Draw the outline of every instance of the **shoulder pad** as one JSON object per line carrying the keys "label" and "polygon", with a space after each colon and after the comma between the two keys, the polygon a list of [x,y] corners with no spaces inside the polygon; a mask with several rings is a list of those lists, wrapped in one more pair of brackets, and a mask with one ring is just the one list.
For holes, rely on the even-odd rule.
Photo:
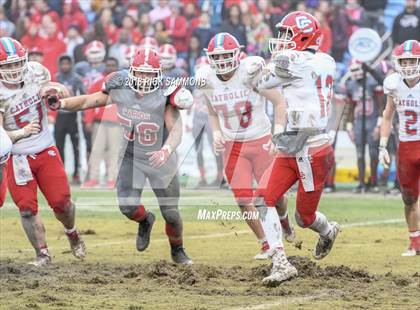
{"label": "shoulder pad", "polygon": [[208,64],[206,64],[202,66],[196,71],[195,76],[197,82],[197,86],[202,89],[211,88],[211,85],[210,80],[214,72]]}
{"label": "shoulder pad", "polygon": [[394,92],[397,90],[398,86],[401,82],[401,78],[399,74],[397,73],[393,73],[385,78],[384,83],[383,81],[384,94],[389,94]]}
{"label": "shoulder pad", "polygon": [[106,76],[102,89],[103,92],[108,93],[112,90],[122,88],[125,84],[126,75],[126,71],[119,71],[111,73],[110,74]]}
{"label": "shoulder pad", "polygon": [[37,62],[30,61],[29,63],[28,61],[28,72],[29,74],[28,79],[29,77],[31,83],[36,82],[34,83],[41,84],[41,85],[47,83],[51,81],[51,76],[49,70],[41,64]]}

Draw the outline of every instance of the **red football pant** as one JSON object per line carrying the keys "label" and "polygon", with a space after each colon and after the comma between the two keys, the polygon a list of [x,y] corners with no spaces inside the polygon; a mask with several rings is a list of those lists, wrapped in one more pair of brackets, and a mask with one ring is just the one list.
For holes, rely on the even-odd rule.
{"label": "red football pant", "polygon": [[71,204],[70,195],[70,190],[65,170],[58,151],[56,147],[52,146],[37,154],[33,157],[29,156],[27,157],[33,176],[33,180],[29,181],[26,185],[17,185],[15,181],[13,167],[12,158],[10,158],[7,164],[7,171],[9,191],[14,202],[21,212],[30,211],[34,216],[38,212],[37,189],[38,187],[44,195],[49,205],[55,212],[60,213]]}
{"label": "red football pant", "polygon": [[0,208],[2,207],[5,201],[7,189],[7,175],[5,167],[1,166],[0,169],[0,170],[3,169],[2,178],[1,182],[0,183]]}
{"label": "red football pant", "polygon": [[332,166],[334,161],[333,154],[333,148],[329,145],[324,145],[319,147],[310,148],[308,153],[312,156],[311,164],[314,186],[314,191],[310,192],[305,192],[300,178],[300,173],[294,156],[287,157],[280,155],[275,158],[271,166],[264,175],[258,187],[257,196],[262,196],[267,206],[274,207],[276,203],[296,181],[299,181],[296,203],[296,210],[305,228],[314,222],[318,205],[324,186],[325,181]]}
{"label": "red football pant", "polygon": [[420,139],[419,141],[401,142],[399,143],[398,154],[397,173],[401,188],[404,201],[415,203],[418,199],[420,190]]}
{"label": "red football pant", "polygon": [[238,141],[227,141],[225,144],[225,150],[223,154],[224,164],[224,169],[227,180],[232,190],[238,205],[243,205],[253,203],[253,184],[254,176],[258,183],[265,171],[270,165],[273,159],[273,158],[269,153],[269,148],[271,139],[271,135],[268,135],[261,138],[254,140],[242,142]]}

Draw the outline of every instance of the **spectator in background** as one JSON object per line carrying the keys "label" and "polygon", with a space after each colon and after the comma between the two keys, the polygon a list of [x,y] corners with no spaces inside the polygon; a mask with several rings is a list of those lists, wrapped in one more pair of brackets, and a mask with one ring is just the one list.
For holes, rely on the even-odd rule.
{"label": "spectator in background", "polygon": [[359,27],[363,27],[366,23],[366,19],[365,14],[363,7],[361,7],[358,1],[359,0],[347,0],[347,2],[345,8],[346,13],[351,24],[348,33],[350,37],[353,32],[355,32]]}
{"label": "spectator in background", "polygon": [[193,31],[199,24],[199,18],[197,12],[199,11],[196,6],[195,3],[190,2],[185,6],[184,11],[184,15],[186,19],[187,26],[185,27],[187,28],[186,41],[189,42]]}
{"label": "spectator in background", "polygon": [[139,18],[139,24],[138,29],[140,33],[143,37],[150,37],[154,35],[154,31],[153,26],[150,21],[149,14],[147,13],[142,13]]}
{"label": "spectator in background", "polygon": [[0,8],[0,37],[11,37],[14,33],[16,28],[14,24],[10,21],[8,19],[5,14],[4,8],[1,5]]}
{"label": "spectator in background", "polygon": [[163,21],[159,20],[154,24],[155,38],[158,42],[158,45],[162,45],[168,43],[170,43],[170,38]]}
{"label": "spectator in background", "polygon": [[64,44],[65,42],[67,48],[66,50],[66,54],[70,56],[73,62],[74,58],[74,50],[76,46],[83,43],[84,41],[83,37],[80,34],[80,33],[79,29],[77,25],[71,24],[73,25],[70,25],[67,31],[66,37],[64,39]]}
{"label": "spectator in background", "polygon": [[25,18],[28,14],[30,6],[30,2],[25,0],[16,0],[14,1],[7,1],[3,6],[7,13],[8,19],[15,24],[18,23],[18,20]]}
{"label": "spectator in background", "polygon": [[[117,108],[115,104],[111,104],[104,107],[86,110],[84,120],[86,125],[93,133],[93,142],[91,155],[89,161],[90,178],[81,186],[84,188],[90,188],[97,187],[100,183],[100,166],[103,159],[105,161],[107,182],[106,187],[110,189],[114,188],[118,169],[118,157],[120,149],[121,131],[117,116]],[[105,62],[105,67],[104,76],[93,84],[89,89],[88,93],[90,94],[101,91],[104,82],[107,75],[118,70],[118,61],[114,58],[107,58]]]}
{"label": "spectator in background", "polygon": [[[65,152],[64,154],[66,136],[69,135],[72,143],[74,158],[74,167],[72,181],[73,185],[80,185],[79,168],[79,135],[77,117],[77,112],[69,112],[65,110],[58,110],[56,116],[54,133],[57,149],[58,149],[63,162],[65,162]],[[60,56],[58,61],[59,67],[59,71],[54,79],[65,86],[69,92],[71,96],[75,96],[85,94],[85,90],[81,78],[73,70],[73,63],[71,57],[66,54]]]}
{"label": "spectator in background", "polygon": [[33,48],[28,50],[28,61],[33,61],[38,62],[42,64],[44,60],[44,55],[42,51],[42,50],[37,47],[35,47]]}
{"label": "spectator in background", "polygon": [[171,11],[167,0],[158,0],[158,5],[152,10],[149,13],[150,20],[152,24],[155,24],[157,21],[162,20],[163,20],[171,15]]}
{"label": "spectator in background", "polygon": [[332,45],[332,40],[333,40],[332,36],[332,32],[330,27],[324,15],[321,11],[317,10],[314,13],[314,17],[318,20],[321,26],[320,30],[322,34],[321,41],[319,49],[320,52],[328,53],[329,55]]}
{"label": "spectator in background", "polygon": [[125,63],[126,51],[129,46],[130,46],[129,39],[129,34],[127,30],[125,30],[120,32],[118,42],[112,45],[111,46],[108,52],[108,57],[114,58],[117,59],[118,63],[121,64]]}
{"label": "spectator in background", "polygon": [[129,44],[139,44],[143,34],[141,34],[137,28],[137,24],[135,20],[132,16],[127,14],[123,17],[122,22],[122,26],[117,32],[117,38],[120,36],[121,32],[125,32],[125,35],[128,35],[128,40]]}
{"label": "spectator in background", "polygon": [[38,47],[42,45],[43,38],[40,37],[38,33],[40,26],[40,25],[36,23],[30,22],[27,29],[26,34],[21,38],[21,42],[29,51],[33,48]]}
{"label": "spectator in background", "polygon": [[347,49],[348,41],[349,36],[348,35],[349,24],[347,16],[344,9],[341,4],[341,1],[333,1],[332,11],[330,25],[331,25],[332,33],[333,43],[331,51],[331,56],[338,62],[342,62],[344,53]]}
{"label": "spectator in background", "polygon": [[272,36],[271,30],[268,25],[264,22],[262,14],[258,13],[253,16],[249,13],[244,16],[244,20],[248,19],[250,23],[247,29],[247,45],[246,52],[251,55],[268,55],[268,47],[267,43]]}
{"label": "spectator in background", "polygon": [[189,46],[187,60],[188,70],[189,76],[193,76],[195,75],[194,68],[195,68],[197,59],[202,55],[202,51],[203,51],[201,47],[200,39],[197,35],[192,35],[189,42]]}
{"label": "spectator in background", "polygon": [[70,26],[71,25],[77,25],[82,33],[89,27],[85,14],[81,10],[79,6],[78,0],[65,0],[62,7],[63,9],[63,15],[61,19],[62,31],[65,36]]}
{"label": "spectator in background", "polygon": [[39,43],[41,43],[39,47],[43,50],[44,56],[44,60],[43,64],[50,72],[52,77],[54,77],[58,70],[58,65],[57,60],[60,55],[66,53],[66,46],[58,31],[57,24],[55,23],[50,15],[44,15],[42,21],[42,28],[47,36]]}
{"label": "spectator in background", "polygon": [[360,5],[365,9],[366,19],[366,26],[375,30],[381,35],[385,32],[384,21],[384,10],[387,4],[387,0],[360,0]]}
{"label": "spectator in background", "polygon": [[180,14],[180,4],[173,0],[170,4],[171,16],[164,18],[165,27],[173,46],[174,46],[178,53],[178,57],[185,59],[187,55],[188,48],[188,44],[186,40],[187,32],[187,22],[185,17]]}
{"label": "spectator in background", "polygon": [[246,30],[244,25],[242,21],[242,16],[239,5],[234,4],[229,8],[228,13],[227,20],[223,21],[220,27],[219,32],[225,32],[229,33],[233,36],[238,40],[239,44],[246,47],[247,45],[247,39]]}
{"label": "spectator in background", "polygon": [[194,29],[192,35],[198,37],[200,40],[200,49],[207,48],[208,44],[211,39],[215,34],[215,32],[211,27],[209,14],[206,12],[202,12],[199,19],[199,23],[198,27]]}
{"label": "spectator in background", "polygon": [[[52,21],[56,24],[56,29],[57,33],[61,33],[61,20],[59,14],[55,11],[51,10],[51,9],[48,4],[48,0],[35,0],[30,8],[31,17],[31,21],[37,23],[44,23],[45,18],[46,16],[50,17]],[[42,32],[41,36],[46,35],[48,34],[43,33]],[[57,67],[57,61],[56,63],[57,57],[55,60],[56,65],[54,66]],[[42,27],[41,30],[43,30]]]}
{"label": "spectator in background", "polygon": [[420,41],[420,9],[416,5],[416,0],[406,0],[406,5],[404,11],[398,15],[396,17],[393,24],[392,33],[392,38],[395,45],[399,45],[407,40],[416,40]]}
{"label": "spectator in background", "polygon": [[107,8],[100,11],[97,16],[97,23],[100,23],[106,34],[108,39],[108,44],[113,44],[117,41],[118,37],[117,28],[113,21],[113,14],[111,10]]}

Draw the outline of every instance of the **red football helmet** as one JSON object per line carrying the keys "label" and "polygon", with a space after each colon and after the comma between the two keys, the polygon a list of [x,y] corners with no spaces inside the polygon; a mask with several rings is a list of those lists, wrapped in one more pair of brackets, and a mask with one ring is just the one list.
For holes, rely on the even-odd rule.
{"label": "red football helmet", "polygon": [[239,66],[240,61],[239,54],[240,56],[241,47],[235,37],[228,33],[223,32],[215,35],[210,41],[207,49],[204,49],[208,58],[209,63],[214,70],[215,70],[217,74],[226,74],[233,71]]}
{"label": "red football helmet", "polygon": [[91,42],[85,47],[85,54],[86,58],[89,63],[98,63],[102,62],[105,58],[106,52],[105,45],[100,41],[95,40]]}
{"label": "red football helmet", "polygon": [[412,79],[416,78],[420,76],[420,42],[413,40],[408,40],[403,43],[395,48],[393,54],[393,58],[396,71],[405,79]]}
{"label": "red football helmet", "polygon": [[152,37],[145,37],[140,41],[140,45],[139,46],[146,49],[147,48],[152,49],[156,51],[159,49],[158,43],[156,39]]}
{"label": "red football helmet", "polygon": [[285,16],[276,26],[279,31],[278,38],[271,38],[269,41],[269,47],[271,54],[286,49],[291,49],[301,51],[308,49],[318,51],[322,35],[320,29],[320,24],[311,14],[301,11],[295,11]]}
{"label": "red football helmet", "polygon": [[159,49],[159,54],[161,61],[161,65],[162,69],[166,70],[175,67],[177,59],[177,52],[174,46],[170,44],[163,44]]}
{"label": "red football helmet", "polygon": [[20,83],[23,81],[25,73],[27,69],[28,56],[27,51],[20,42],[16,40],[9,37],[4,37],[0,39],[0,80],[9,83]]}
{"label": "red football helmet", "polygon": [[150,49],[139,48],[136,51],[131,60],[128,76],[129,78],[129,87],[135,91],[141,93],[150,93],[158,89],[161,83],[162,73],[160,65],[160,61],[158,53],[154,50]]}

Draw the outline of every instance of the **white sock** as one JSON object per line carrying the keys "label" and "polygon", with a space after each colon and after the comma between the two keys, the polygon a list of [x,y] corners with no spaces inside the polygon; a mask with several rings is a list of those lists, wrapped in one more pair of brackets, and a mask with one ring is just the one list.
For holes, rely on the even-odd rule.
{"label": "white sock", "polygon": [[308,227],[312,230],[319,233],[322,236],[327,236],[331,230],[332,228],[332,226],[328,221],[325,215],[319,212],[316,212],[316,217],[315,221]]}
{"label": "white sock", "polygon": [[64,232],[69,235],[76,231],[76,226],[72,227],[74,228],[68,229],[67,230],[64,226]]}
{"label": "white sock", "polygon": [[261,210],[260,214],[260,218],[265,235],[265,236],[270,247],[270,251],[271,255],[276,249],[284,249],[282,238],[282,229],[281,229],[279,217],[275,208],[273,207],[266,207],[265,210]]}

